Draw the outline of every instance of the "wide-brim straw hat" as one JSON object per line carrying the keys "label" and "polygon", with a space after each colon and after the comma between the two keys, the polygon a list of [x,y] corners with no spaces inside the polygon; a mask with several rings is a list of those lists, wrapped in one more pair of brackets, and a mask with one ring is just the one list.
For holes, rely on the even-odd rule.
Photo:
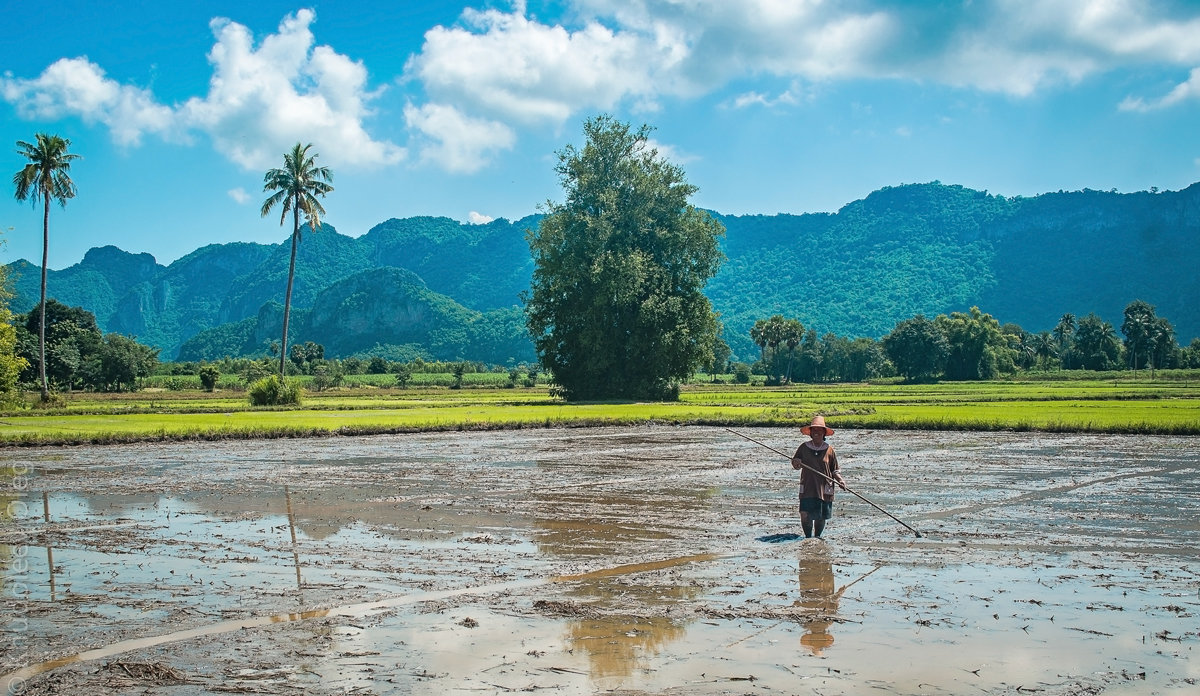
{"label": "wide-brim straw hat", "polygon": [[815,416],[810,424],[800,428],[801,432],[809,436],[812,427],[819,427],[824,429],[826,436],[832,435],[835,431],[826,424],[823,416]]}

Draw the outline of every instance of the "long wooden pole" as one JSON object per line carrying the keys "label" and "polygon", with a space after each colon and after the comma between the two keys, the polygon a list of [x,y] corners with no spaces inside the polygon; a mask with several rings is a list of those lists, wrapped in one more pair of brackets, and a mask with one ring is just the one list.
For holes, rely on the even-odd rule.
{"label": "long wooden pole", "polygon": [[[872,501],[847,486],[842,484],[838,484],[844,490],[856,496],[914,533],[917,538],[921,538],[922,534],[917,530],[899,519]],[[725,430],[768,449],[792,461],[792,457],[762,442],[729,428],[725,428]],[[801,463],[800,466],[814,473],[823,477],[833,483],[837,483],[834,479],[823,472]]]}

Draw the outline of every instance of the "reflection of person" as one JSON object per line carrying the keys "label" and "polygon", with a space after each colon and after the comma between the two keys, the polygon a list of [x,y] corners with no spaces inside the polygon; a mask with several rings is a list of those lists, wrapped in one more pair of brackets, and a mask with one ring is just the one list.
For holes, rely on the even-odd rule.
{"label": "reflection of person", "polygon": [[826,426],[823,416],[815,416],[810,425],[801,427],[801,432],[809,436],[810,440],[800,445],[792,459],[792,468],[800,470],[799,506],[802,526],[806,537],[821,537],[825,524],[833,516],[834,482],[845,491],[845,483],[841,476],[834,448],[825,441],[826,437],[833,434],[834,430]]}
{"label": "reflection of person", "polygon": [[822,652],[833,644],[834,639],[828,630],[834,621],[840,599],[847,586],[835,591],[835,580],[831,561],[823,554],[802,556],[799,562],[798,577],[800,592],[800,599],[794,602],[795,606],[805,609],[809,614],[805,635],[800,638],[801,644],[816,656],[820,656]]}

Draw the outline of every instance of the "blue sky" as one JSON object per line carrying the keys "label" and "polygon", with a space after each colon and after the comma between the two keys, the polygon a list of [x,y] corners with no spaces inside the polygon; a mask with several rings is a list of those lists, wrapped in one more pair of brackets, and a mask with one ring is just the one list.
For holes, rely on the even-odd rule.
{"label": "blue sky", "polygon": [[51,212],[51,268],[76,264],[88,248],[107,244],[154,255],[164,265],[204,244],[236,241],[275,243],[286,239],[277,217],[261,219],[262,175],[296,142],[310,142],[336,177],[324,220],[352,237],[393,216],[436,215],[467,222],[521,217],[562,196],[553,168],[556,150],[580,140],[582,120],[601,112],[655,127],[654,142],[700,187],[694,203],[729,214],[833,211],[881,186],[938,180],[1009,196],[1085,188],[1127,191],[1183,188],[1200,179],[1200,3],[1115,0],[824,1],[818,0],[573,0],[561,2],[275,2],[4,2],[7,36],[0,50],[0,156],[10,193],[0,205],[1,263],[23,257],[40,264],[41,212],[12,198],[10,177],[23,165],[14,144],[45,131],[71,139],[78,197]]}

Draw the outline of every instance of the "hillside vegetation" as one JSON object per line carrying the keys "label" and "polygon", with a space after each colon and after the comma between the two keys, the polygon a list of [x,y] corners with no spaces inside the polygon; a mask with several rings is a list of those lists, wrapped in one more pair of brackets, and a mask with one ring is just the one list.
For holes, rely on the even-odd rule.
{"label": "hillside vegetation", "polygon": [[[831,214],[726,216],[715,213],[727,230],[723,245],[727,260],[706,288],[736,358],[753,359],[759,352],[747,333],[755,320],[778,314],[795,317],[820,333],[879,338],[902,320],[920,313],[930,316],[979,306],[1002,322],[1013,322],[1032,332],[1051,330],[1063,313],[1096,314],[1119,325],[1123,308],[1134,298],[1147,301],[1173,323],[1182,344],[1200,331],[1200,183],[1173,193],[1062,192],[1013,199],[937,182],[884,188]],[[484,225],[465,225],[446,218],[421,217],[387,221],[354,239],[325,224],[316,235],[305,229],[299,253],[294,300],[295,340],[325,344],[330,357],[369,353],[398,358],[465,359],[495,362],[531,360],[533,348],[524,332],[520,294],[528,288],[533,267],[524,233],[541,219],[535,215],[515,222],[500,219]],[[91,250],[79,264],[49,274],[49,294],[64,303],[94,311],[102,331],[126,333],[163,350],[164,358],[205,359],[230,354],[262,354],[276,333],[287,268],[287,245],[234,244],[208,245],[164,267],[147,254],[131,254],[109,246]],[[11,309],[26,312],[37,302],[38,268],[21,259],[9,265],[16,292]]]}

